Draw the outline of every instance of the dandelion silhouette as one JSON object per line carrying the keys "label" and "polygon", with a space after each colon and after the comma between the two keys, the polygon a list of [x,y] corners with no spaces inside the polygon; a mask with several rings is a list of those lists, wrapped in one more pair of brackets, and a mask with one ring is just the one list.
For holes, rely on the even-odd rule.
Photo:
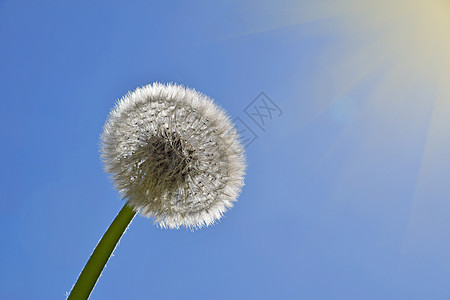
{"label": "dandelion silhouette", "polygon": [[245,169],[244,151],[235,128],[223,110],[214,104],[210,98],[194,90],[174,84],[153,83],[129,93],[120,99],[110,114],[101,137],[101,155],[107,173],[111,174],[115,186],[119,191],[126,203],[98,244],[69,295],[69,299],[87,299],[110,256],[124,232],[137,212],[147,217],[152,217],[160,227],[173,229],[183,227],[194,229],[215,224],[235,202],[242,188]]}

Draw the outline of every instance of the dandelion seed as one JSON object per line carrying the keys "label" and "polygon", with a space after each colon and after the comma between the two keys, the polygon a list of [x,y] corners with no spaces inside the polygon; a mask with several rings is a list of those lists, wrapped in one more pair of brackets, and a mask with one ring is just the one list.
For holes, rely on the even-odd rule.
{"label": "dandelion seed", "polygon": [[101,150],[106,172],[111,174],[116,188],[131,207],[145,216],[154,218],[156,223],[165,228],[178,228],[182,226],[193,228],[211,225],[222,217],[225,211],[232,207],[242,188],[245,165],[244,153],[235,128],[223,110],[214,104],[210,98],[194,90],[174,84],[153,83],[126,95],[120,99],[110,114],[101,137],[102,143]]}

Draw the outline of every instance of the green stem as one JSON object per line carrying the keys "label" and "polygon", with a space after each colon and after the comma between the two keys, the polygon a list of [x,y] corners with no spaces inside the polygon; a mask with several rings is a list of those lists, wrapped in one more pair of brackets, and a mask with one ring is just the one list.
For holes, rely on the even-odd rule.
{"label": "green stem", "polygon": [[131,207],[125,204],[99,242],[79,277],[68,298],[68,300],[75,300],[88,299],[103,269],[123,234],[133,219],[136,213]]}

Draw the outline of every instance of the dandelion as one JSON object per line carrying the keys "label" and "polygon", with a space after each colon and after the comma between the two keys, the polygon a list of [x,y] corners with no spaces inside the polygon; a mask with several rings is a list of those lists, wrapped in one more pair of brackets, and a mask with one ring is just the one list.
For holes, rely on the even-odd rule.
{"label": "dandelion", "polygon": [[214,104],[210,98],[192,89],[186,88],[180,85],[153,83],[129,93],[119,100],[106,121],[101,138],[101,156],[107,173],[111,174],[115,186],[119,191],[126,203],[97,246],[69,296],[69,299],[87,299],[112,252],[120,238],[137,212],[147,217],[152,217],[159,226],[165,228],[175,228],[186,227],[191,229],[212,225],[221,218],[228,209],[232,207],[242,189],[245,166],[244,152],[235,128],[223,110]]}
{"label": "dandelion", "polygon": [[221,217],[226,210],[232,206],[243,185],[244,164],[243,151],[234,128],[225,113],[207,97],[191,89],[187,89],[179,85],[154,83],[133,92],[122,98],[112,112],[105,126],[102,138],[102,155],[107,173],[112,174],[116,187],[131,206],[146,216],[153,217],[161,227],[176,228],[181,226],[192,227],[199,227],[212,224]]}

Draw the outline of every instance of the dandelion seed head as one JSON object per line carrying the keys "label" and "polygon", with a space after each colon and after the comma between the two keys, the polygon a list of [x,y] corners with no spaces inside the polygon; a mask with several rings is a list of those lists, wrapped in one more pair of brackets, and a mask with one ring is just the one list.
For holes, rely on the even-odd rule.
{"label": "dandelion seed head", "polygon": [[242,188],[245,169],[244,151],[235,128],[225,112],[208,97],[194,90],[175,84],[153,83],[129,93],[119,100],[106,121],[101,138],[101,156],[104,163],[106,172],[111,174],[115,186],[128,204],[145,216],[154,218],[156,223],[165,228],[178,228],[182,226],[190,228],[197,228],[214,224],[235,202]]}

